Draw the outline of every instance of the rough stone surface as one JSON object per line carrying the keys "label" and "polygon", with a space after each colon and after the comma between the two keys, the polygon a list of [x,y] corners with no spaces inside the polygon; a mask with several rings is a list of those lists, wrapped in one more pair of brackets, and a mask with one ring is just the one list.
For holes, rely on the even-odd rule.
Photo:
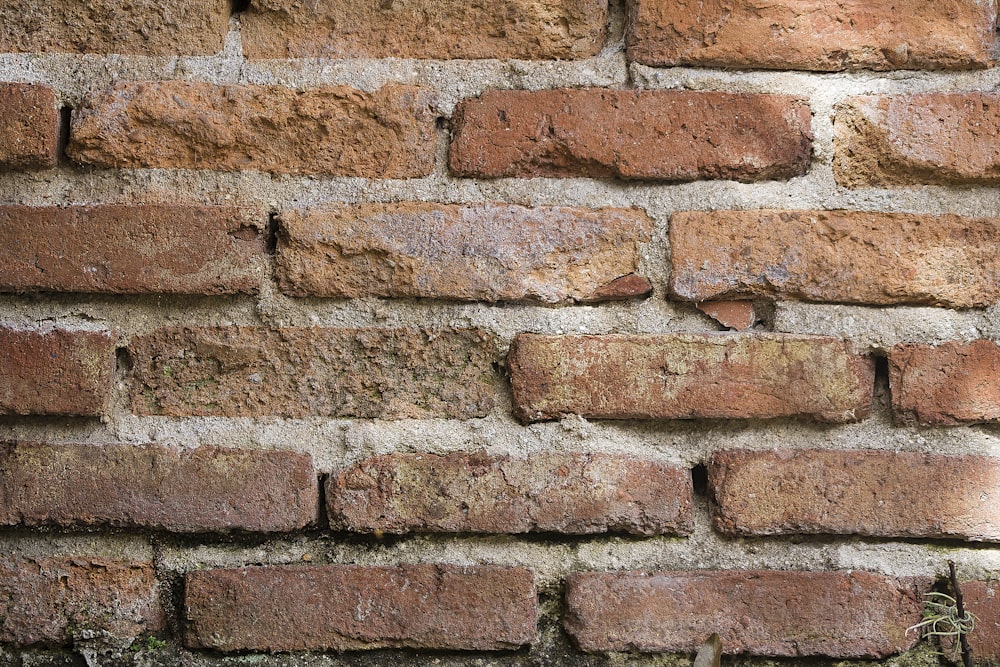
{"label": "rough stone surface", "polygon": [[710,1],[680,0],[631,0],[627,39],[629,58],[648,65],[661,66],[687,65],[732,68],[802,69],[818,71],[920,69],[965,69],[991,66],[995,57],[994,34],[997,8],[994,1],[970,0],[906,0],[891,3],[862,0],[844,0],[834,3],[819,0],[764,2],[757,0]]}
{"label": "rough stone surface", "polygon": [[184,600],[189,623],[186,642],[189,647],[229,651],[353,650],[386,647],[473,650],[513,649],[533,641],[536,633],[536,597],[532,571],[521,568],[487,567],[419,564],[390,567],[334,566],[262,567],[188,573]]}
{"label": "rough stone surface", "polygon": [[234,417],[278,416],[301,417],[312,415],[389,419],[443,417],[458,418],[480,417],[492,410],[498,377],[492,366],[495,358],[493,337],[479,330],[355,329],[220,327],[196,328],[177,327],[134,338],[128,349],[135,365],[130,384],[133,412],[144,415],[214,415]]}
{"label": "rough stone surface", "polygon": [[694,301],[722,298],[770,297],[875,305],[939,305],[963,308],[989,306],[1000,297],[1000,218],[964,218],[953,215],[940,216],[848,211],[750,211],[683,212],[672,215],[670,226],[671,290],[674,297]]}
{"label": "rough stone surface", "polygon": [[[553,303],[571,301],[596,301],[622,292],[610,283],[637,271],[640,243],[649,242],[653,220],[638,210],[606,209],[596,211],[564,207],[529,208],[498,204],[457,206],[414,202],[397,204],[363,204],[282,212],[277,261],[280,289],[290,295],[350,298],[369,296],[386,297],[419,297],[496,302],[530,300]],[[650,292],[649,282],[640,278],[638,295]]]}
{"label": "rough stone surface", "polygon": [[745,331],[751,328],[757,320],[756,310],[752,301],[712,301],[695,304],[698,309],[714,319],[720,324],[730,329],[734,329],[738,331]]}
{"label": "rough stone surface", "polygon": [[124,445],[19,443],[0,443],[0,496],[5,502],[0,508],[0,525],[108,526],[153,528],[179,532],[222,531],[292,531],[317,521],[319,501],[318,480],[308,456],[290,452],[227,449],[207,446],[191,449],[159,445],[132,446]]}
{"label": "rough stone surface", "polygon": [[371,458],[330,477],[327,488],[328,510],[333,528],[365,532],[405,533],[412,531],[449,532],[520,533],[536,531],[582,534],[616,531],[642,535],[691,533],[692,527],[692,501],[691,478],[687,469],[652,461],[602,454],[550,454],[521,459],[493,456],[482,452],[446,454],[396,454]]}
{"label": "rough stone surface", "polygon": [[369,94],[346,86],[324,87],[298,91],[278,86],[218,85],[200,82],[160,81],[156,82],[120,82],[91,98],[74,114],[68,155],[77,162],[112,168],[179,168],[227,171],[254,170],[287,174],[314,174],[384,178],[410,178],[428,175],[433,169],[435,118],[432,93],[412,86],[389,85]]}
{"label": "rough stone surface", "polygon": [[[1000,657],[1000,581],[992,580],[960,581],[963,598],[964,608],[976,616],[975,630],[967,635],[974,663],[980,665],[995,665]],[[951,643],[947,638],[942,638],[945,653],[950,655]]]}
{"label": "rough stone surface", "polygon": [[652,573],[574,573],[567,578],[567,606],[566,629],[584,651],[649,651],[694,652],[713,631],[719,634],[724,653],[790,657],[812,656],[882,658],[913,646],[919,640],[915,633],[906,634],[906,628],[920,621],[922,605],[919,589],[927,582],[908,581],[862,572],[696,571]]}
{"label": "rough stone surface", "polygon": [[318,6],[287,0],[255,0],[241,17],[244,52],[249,58],[398,58],[471,59],[481,58],[560,59],[582,58],[596,55],[603,45],[608,17],[607,0],[332,0]]}
{"label": "rough stone surface", "polygon": [[572,336],[549,336],[522,333],[514,339],[508,361],[517,415],[527,421],[554,419],[567,414],[579,414],[588,418],[628,419],[727,418],[762,418],[802,415],[825,421],[841,422],[863,419],[870,413],[874,379],[874,364],[870,359],[852,354],[843,342],[833,338],[795,335],[699,334]]}
{"label": "rough stone surface", "polygon": [[[52,88],[46,86],[15,83],[0,84],[0,171],[11,170],[48,168],[56,165],[57,157],[60,119],[54,92]],[[2,15],[5,10],[0,7],[0,32],[3,26]]]}
{"label": "rough stone surface", "polygon": [[589,177],[686,181],[702,179],[726,179],[749,181],[790,178],[805,174],[811,157],[810,106],[789,96],[679,91],[633,91],[601,89],[560,89],[539,91],[489,91],[479,98],[462,101],[454,112],[450,167],[456,175],[484,177]]}

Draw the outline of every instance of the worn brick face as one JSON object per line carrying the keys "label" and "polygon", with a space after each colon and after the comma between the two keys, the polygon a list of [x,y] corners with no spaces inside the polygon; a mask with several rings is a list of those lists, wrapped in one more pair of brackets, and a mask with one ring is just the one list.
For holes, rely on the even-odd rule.
{"label": "worn brick face", "polygon": [[[35,169],[56,166],[59,134],[59,114],[54,91],[46,86],[27,84],[10,83],[0,85],[0,170]],[[0,7],[0,31],[3,25],[2,14],[4,10]]]}
{"label": "worn brick face", "polygon": [[811,157],[810,109],[806,103],[784,96],[710,92],[586,89],[536,91],[489,91],[479,98],[462,101],[454,113],[450,168],[457,176],[494,177],[582,177],[668,180],[727,179],[746,181],[789,178],[805,174]]}
{"label": "worn brick face", "polygon": [[392,567],[341,566],[265,567],[193,572],[186,577],[185,602],[189,624],[186,639],[188,647],[230,651],[354,650],[387,647],[472,650],[513,649],[533,641],[536,629],[536,597],[532,571],[520,568],[437,565],[403,565]]}

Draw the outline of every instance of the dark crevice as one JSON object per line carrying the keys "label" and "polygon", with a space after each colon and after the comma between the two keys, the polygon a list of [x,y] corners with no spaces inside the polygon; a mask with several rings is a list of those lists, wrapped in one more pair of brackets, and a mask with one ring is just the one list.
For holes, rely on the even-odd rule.
{"label": "dark crevice", "polygon": [[449,128],[449,118],[442,116],[438,116],[435,121],[436,128],[439,130],[443,130]]}
{"label": "dark crevice", "polygon": [[329,476],[328,474],[320,474],[318,478],[318,518],[317,529],[321,531],[327,531],[330,527],[327,502],[327,483]]}
{"label": "dark crevice", "polygon": [[698,464],[691,469],[691,473],[693,492],[698,496],[705,497],[708,493],[708,480],[707,467],[703,464]]}
{"label": "dark crevice", "polygon": [[134,364],[131,354],[126,347],[120,347],[116,349],[116,370],[121,375],[126,375],[132,371]]}
{"label": "dark crevice", "polygon": [[74,164],[66,153],[70,139],[71,123],[73,108],[68,106],[60,108],[59,113],[59,121],[57,145],[57,155],[58,163],[63,166]]}
{"label": "dark crevice", "polygon": [[251,0],[231,0],[231,15],[236,15],[246,11],[250,8],[251,4]]}
{"label": "dark crevice", "polygon": [[271,213],[269,216],[266,231],[266,250],[268,254],[272,255],[276,254],[278,240],[279,224],[279,219],[277,213]]}

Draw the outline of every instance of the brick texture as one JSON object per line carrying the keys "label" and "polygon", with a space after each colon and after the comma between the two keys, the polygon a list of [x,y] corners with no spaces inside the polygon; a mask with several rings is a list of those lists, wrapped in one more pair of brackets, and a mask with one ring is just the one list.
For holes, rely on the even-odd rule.
{"label": "brick texture", "polygon": [[456,175],[483,177],[582,177],[668,180],[727,179],[746,181],[789,178],[805,174],[811,157],[810,109],[805,103],[786,96],[682,91],[633,91],[597,89],[537,91],[492,91],[459,104],[454,114],[450,166]]}
{"label": "brick texture", "polygon": [[18,414],[98,416],[102,413],[110,393],[115,361],[114,341],[110,335],[103,332],[56,330],[45,332],[0,328],[0,414]]}
{"label": "brick texture", "polygon": [[344,86],[316,88],[300,91],[277,86],[227,85],[173,81],[117,83],[108,91],[92,96],[74,116],[68,153],[77,162],[112,168],[182,168],[226,171],[257,170],[276,173],[393,178],[410,178],[429,174],[433,168],[435,118],[432,94],[419,88],[391,85],[370,94]]}
{"label": "brick texture", "polygon": [[226,449],[208,446],[190,449],[159,445],[136,446],[124,445],[47,444],[21,442],[0,444],[0,496],[6,500],[0,511],[0,525],[114,526],[152,528],[180,532],[221,531],[291,531],[316,522],[319,502],[318,481],[308,456],[289,452]]}
{"label": "brick texture", "polygon": [[464,418],[485,416],[492,408],[498,377],[492,366],[495,358],[492,336],[478,330],[354,329],[220,327],[216,328],[167,328],[134,339],[129,347],[134,365],[130,386],[133,411],[146,415],[213,415],[235,417],[275,416],[302,417],[310,415],[391,419],[441,417]]}
{"label": "brick texture", "polygon": [[278,279],[283,292],[297,296],[348,297],[420,297],[463,300],[502,301],[532,300],[545,302],[588,301],[647,294],[650,290],[649,282],[637,276],[630,295],[611,284],[637,270],[640,243],[649,242],[653,221],[638,210],[606,209],[597,211],[563,207],[528,208],[496,204],[458,206],[415,203],[345,205],[331,208],[285,211],[281,216],[278,250]]}
{"label": "brick texture", "polygon": [[512,380],[515,408],[519,417],[527,421],[550,419],[573,413],[590,418],[626,419],[631,418],[763,418],[802,415],[825,421],[841,422],[862,419],[870,413],[875,369],[871,360],[852,354],[839,339],[791,335],[697,334],[576,336],[549,336],[521,334],[514,339],[508,361]]}
{"label": "brick texture", "polygon": [[472,0],[331,0],[319,6],[302,4],[293,0],[256,0],[242,16],[244,53],[250,58],[423,58],[446,59],[506,58],[531,59],[571,59],[596,55],[604,44],[608,0]]}
{"label": "brick texture", "polygon": [[698,571],[653,573],[579,573],[568,576],[566,629],[584,651],[648,651],[693,652],[713,631],[719,633],[724,653],[788,657],[815,656],[881,658],[914,646],[918,638],[915,633],[906,634],[906,628],[920,620],[922,603],[914,583],[863,572]]}
{"label": "brick texture", "polygon": [[1000,298],[1000,219],[841,211],[753,211],[686,212],[674,214],[670,221],[671,291],[676,298],[695,301],[723,298],[775,297],[819,301],[879,305],[924,304],[964,308],[988,306]]}
{"label": "brick texture", "polygon": [[[979,580],[960,582],[965,610],[976,615],[975,630],[967,635],[974,663],[980,665],[995,665],[1000,658],[1000,582],[993,580],[986,581]],[[945,654],[950,656],[951,642],[947,638],[942,638]]]}
{"label": "brick texture", "polygon": [[446,454],[394,454],[368,459],[331,477],[327,489],[328,508],[333,528],[367,532],[405,533],[410,531],[512,533],[536,531],[582,534],[616,531],[643,535],[691,533],[691,478],[687,469],[657,462],[604,454],[547,454],[518,459],[481,452]]}
{"label": "brick texture", "polygon": [[[57,158],[60,118],[54,91],[50,87],[27,84],[10,83],[0,85],[0,171],[7,170],[46,168],[55,166]],[[0,31],[4,24],[1,17],[4,10],[0,7]]]}
{"label": "brick texture", "polygon": [[436,565],[404,565],[392,567],[343,566],[275,567],[192,572],[186,577],[185,606],[189,623],[186,642],[189,647],[229,651],[353,650],[386,647],[475,650],[512,649],[533,641],[536,630],[536,595],[531,571],[519,568]]}

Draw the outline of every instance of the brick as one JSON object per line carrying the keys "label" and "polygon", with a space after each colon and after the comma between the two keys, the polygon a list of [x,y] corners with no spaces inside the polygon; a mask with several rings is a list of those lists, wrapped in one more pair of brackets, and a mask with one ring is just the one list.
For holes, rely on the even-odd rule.
{"label": "brick", "polygon": [[521,568],[419,564],[384,567],[340,566],[260,567],[192,572],[187,575],[185,601],[188,622],[186,646],[226,651],[356,650],[389,647],[471,650],[513,649],[532,642],[536,632],[536,597],[532,571]]}
{"label": "brick", "polygon": [[241,15],[244,52],[249,58],[410,58],[459,59],[497,58],[538,59],[573,59],[597,55],[603,46],[608,16],[607,0],[504,0],[497,2],[454,0],[404,0],[386,1],[331,0],[317,7],[290,0],[257,0]]}
{"label": "brick", "polygon": [[728,68],[827,70],[965,69],[989,67],[995,60],[994,32],[996,21],[996,3],[976,0],[945,0],[930,3],[923,0],[904,0],[891,3],[873,3],[866,0],[842,0],[836,3],[814,0],[762,3],[755,0],[704,3],[691,0],[630,0],[626,51],[630,59],[652,66],[702,66]]}
{"label": "brick", "polygon": [[7,242],[7,260],[0,268],[0,292],[51,291],[105,293],[168,293],[213,295],[240,292],[256,292],[266,250],[262,228],[266,223],[266,214],[229,207],[146,204],[55,207],[10,205],[0,206],[0,234]]}
{"label": "brick", "polygon": [[[995,665],[1000,657],[1000,583],[995,580],[975,580],[960,582],[965,610],[976,616],[974,631],[966,635],[970,646],[974,663],[980,665]],[[942,637],[943,653],[951,656],[952,644],[946,637]]]}
{"label": "brick", "polygon": [[110,394],[115,362],[114,339],[106,332],[57,330],[46,332],[0,328],[0,414],[19,414],[97,416],[101,414]]}
{"label": "brick", "polygon": [[6,602],[0,605],[0,642],[21,646],[41,645],[48,646],[68,645],[78,638],[85,638],[88,634],[123,639],[131,638],[165,629],[165,623],[153,563],[144,561],[118,561],[72,557],[28,558],[10,554],[0,554],[0,599]]}
{"label": "brick", "polygon": [[906,634],[906,628],[920,621],[922,604],[917,587],[929,586],[929,582],[901,580],[863,572],[697,571],[651,573],[631,572],[609,573],[574,573],[567,578],[565,627],[583,651],[694,652],[711,633],[719,633],[724,653],[786,657],[817,656],[864,658],[882,658],[912,647],[919,637],[914,633]]}
{"label": "brick", "polygon": [[709,485],[713,498],[713,523],[717,531],[730,535],[849,534],[882,537],[961,539],[973,541],[1000,541],[1000,527],[991,498],[1000,496],[1000,461],[980,456],[948,456],[906,452],[876,451],[781,450],[769,451],[732,450],[714,453],[708,467]]}
{"label": "brick", "polygon": [[833,169],[837,184],[851,188],[890,185],[923,184],[959,185],[963,184],[996,185],[1000,183],[1000,93],[928,93],[914,95],[853,97],[836,107]]}
{"label": "brick", "polygon": [[409,178],[428,175],[433,170],[435,119],[433,93],[413,87],[390,85],[370,94],[344,86],[324,87],[298,91],[278,86],[218,85],[200,82],[163,81],[155,82],[119,82],[107,91],[91,97],[73,117],[68,155],[77,162],[111,168],[178,168],[235,171],[255,170],[286,174],[312,174],[382,178]]}
{"label": "brick", "polygon": [[671,291],[675,298],[696,301],[723,298],[787,298],[811,301],[885,305],[937,305],[961,308],[984,307],[1000,299],[1000,218],[964,218],[953,215],[940,216],[852,211],[752,211],[687,212],[674,214],[670,221]]}
{"label": "brick", "polygon": [[942,425],[1000,421],[1000,388],[996,381],[1000,373],[1000,347],[988,340],[978,340],[967,343],[954,341],[937,346],[915,344],[902,344],[891,349],[889,353],[890,388],[894,413],[897,420],[907,424]]}
{"label": "brick", "polygon": [[[0,85],[0,170],[36,169],[53,167],[57,164],[60,117],[54,92],[50,87],[29,84],[7,83]],[[0,30],[4,24],[0,17]],[[0,8],[1,17],[4,10]]]}
{"label": "brick", "polygon": [[412,531],[438,532],[519,533],[538,531],[579,534],[616,531],[642,535],[689,534],[692,530],[692,491],[689,470],[659,462],[605,454],[543,454],[520,459],[477,452],[445,454],[392,454],[365,460],[329,478],[327,490],[328,508],[332,528],[364,532],[406,533]]}
{"label": "brick", "polygon": [[715,320],[724,327],[741,331],[750,330],[757,321],[757,313],[752,301],[737,301],[713,301],[695,304],[696,308]]}
{"label": "brick", "polygon": [[363,204],[282,212],[278,245],[277,272],[281,290],[290,295],[344,298],[371,297],[419,297],[491,302],[528,300],[545,302],[590,301],[648,294],[650,282],[638,276],[631,285],[611,284],[638,270],[639,243],[649,242],[653,224],[650,218],[636,209],[591,210],[563,207],[527,208],[503,204],[451,205],[412,202],[396,204]]}
{"label": "brick", "polygon": [[504,177],[587,177],[687,181],[701,179],[729,179],[745,181],[792,178],[806,173],[811,155],[810,109],[806,103],[786,96],[712,92],[614,90],[606,89],[561,89],[537,91],[488,91],[479,98],[460,101],[452,119],[453,137],[450,153],[450,168],[456,175],[491,178]]}
{"label": "brick", "polygon": [[522,333],[514,339],[508,359],[516,414],[524,421],[538,421],[575,413],[593,419],[761,418],[807,415],[822,421],[844,422],[866,418],[870,411],[874,379],[873,361],[851,353],[843,341],[829,337],[764,334],[573,335],[549,336]]}
{"label": "brick", "polygon": [[0,511],[0,525],[20,526],[54,525],[64,527],[99,526],[160,529],[177,532],[225,531],[292,531],[317,522],[319,495],[317,478],[309,456],[290,452],[229,449],[207,446],[191,449],[161,445],[136,446],[113,444],[103,445],[0,442],[0,496],[6,500]]}
{"label": "brick", "polygon": [[135,364],[130,383],[132,411],[140,415],[257,417],[262,416],[304,417],[309,415],[390,419],[443,417],[464,418],[485,416],[492,409],[498,376],[492,365],[496,361],[492,336],[480,330],[354,329],[222,327],[173,327],[134,338],[128,349]]}

